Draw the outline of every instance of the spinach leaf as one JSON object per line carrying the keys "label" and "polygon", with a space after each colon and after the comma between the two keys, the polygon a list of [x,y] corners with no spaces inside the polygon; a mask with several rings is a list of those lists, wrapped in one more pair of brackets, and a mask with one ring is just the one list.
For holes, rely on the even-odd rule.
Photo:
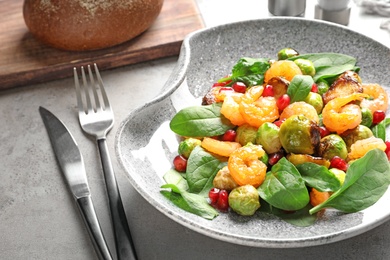
{"label": "spinach leaf", "polygon": [[264,74],[270,65],[267,59],[261,58],[255,58],[243,57],[235,64],[232,70],[232,74],[230,77],[226,77],[218,81],[221,82],[231,80],[234,82],[244,82],[248,87],[262,84],[264,80]]}
{"label": "spinach leaf", "polygon": [[286,158],[282,158],[272,167],[270,172],[268,172],[263,183],[258,189],[260,197],[266,201],[271,205],[279,209],[291,211],[302,209],[309,203],[309,194],[304,181],[299,172],[292,163],[289,162]]}
{"label": "spinach leaf", "polygon": [[384,141],[386,141],[386,128],[390,123],[390,118],[386,118],[371,128],[372,132],[375,137],[380,138]]}
{"label": "spinach leaf", "polygon": [[[169,188],[172,190],[170,194],[166,191],[161,191],[162,194],[172,202],[179,207],[187,211],[202,217],[206,219],[212,219],[218,216],[218,212],[209,204],[205,198],[199,195],[195,194],[182,190],[174,184],[166,184],[161,186],[161,188]],[[175,192],[177,194],[171,194]]]}
{"label": "spinach leaf", "polygon": [[313,84],[314,82],[312,77],[307,75],[296,75],[292,80],[289,85],[287,91],[287,93],[291,99],[291,103],[305,100],[305,99],[310,92]]}
{"label": "spinach leaf", "polygon": [[300,58],[307,59],[312,61],[316,70],[316,73],[313,78],[316,83],[320,79],[325,79],[334,77],[348,70],[359,70],[355,67],[356,63],[356,58],[348,55],[336,53],[314,53],[310,54],[305,54],[289,58],[293,60]]}
{"label": "spinach leaf", "polygon": [[190,157],[188,158],[187,165],[186,177],[189,187],[189,191],[207,197],[209,190],[213,187],[212,184],[214,178],[217,173],[222,167],[226,165],[226,162],[221,162],[221,160],[215,156],[209,153],[199,146],[197,146],[191,153]]}
{"label": "spinach leaf", "polygon": [[213,103],[212,105],[202,106],[194,106],[185,108],[179,111],[172,119],[170,123],[170,127],[172,131],[181,136],[194,137],[215,136],[220,135],[226,132],[226,130],[230,129],[234,127],[229,120],[224,117],[220,112],[221,107],[223,103]]}
{"label": "spinach leaf", "polygon": [[374,204],[386,191],[390,183],[390,167],[387,157],[384,152],[378,149],[375,149],[370,151],[364,156],[351,164],[347,171],[345,181],[341,188],[330,196],[329,199],[313,208],[310,211],[311,214],[315,213],[324,208],[328,207],[332,207],[341,211],[349,213],[357,212],[365,209]]}
{"label": "spinach leaf", "polygon": [[308,186],[316,189],[322,192],[329,191],[333,192],[338,190],[341,186],[340,182],[337,177],[324,166],[309,162],[297,165],[296,167],[302,176]]}

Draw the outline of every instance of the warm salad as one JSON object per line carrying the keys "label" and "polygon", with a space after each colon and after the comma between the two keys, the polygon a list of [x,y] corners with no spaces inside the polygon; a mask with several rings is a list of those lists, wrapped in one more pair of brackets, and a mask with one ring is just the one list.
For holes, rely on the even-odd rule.
{"label": "warm salad", "polygon": [[277,53],[277,60],[262,58],[241,58],[234,66],[230,74],[216,81],[204,98],[201,105],[184,108],[173,117],[170,123],[171,130],[182,138],[178,148],[178,154],[173,161],[173,168],[164,175],[166,183],[162,187],[161,193],[175,204],[183,209],[211,220],[221,212],[251,216],[261,211],[273,214],[292,223],[307,226],[315,221],[317,213],[329,207],[347,213],[360,211],[374,204],[386,191],[390,183],[390,141],[386,141],[386,127],[390,122],[386,115],[388,104],[388,94],[380,84],[364,82],[360,77],[356,59],[347,55],[335,53],[322,53],[300,54],[292,48],[285,48]]}

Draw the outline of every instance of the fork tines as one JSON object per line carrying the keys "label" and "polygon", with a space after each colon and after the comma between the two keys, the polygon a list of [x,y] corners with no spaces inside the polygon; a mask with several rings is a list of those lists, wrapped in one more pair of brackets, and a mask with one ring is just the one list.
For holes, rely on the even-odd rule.
{"label": "fork tines", "polygon": [[[79,80],[77,69],[75,66],[73,70],[74,72],[74,78],[76,89],[77,98],[77,102],[79,107],[79,112],[83,112],[87,114],[93,110],[95,112],[99,109],[104,110],[110,106],[108,98],[105,91],[103,82],[100,75],[97,65],[94,62],[94,69],[95,73],[93,73],[90,65],[87,65],[88,75],[89,75],[88,79],[87,79],[84,67],[81,65],[81,80]],[[93,93],[94,102],[91,101],[91,93]],[[80,85],[80,81],[82,82]]]}

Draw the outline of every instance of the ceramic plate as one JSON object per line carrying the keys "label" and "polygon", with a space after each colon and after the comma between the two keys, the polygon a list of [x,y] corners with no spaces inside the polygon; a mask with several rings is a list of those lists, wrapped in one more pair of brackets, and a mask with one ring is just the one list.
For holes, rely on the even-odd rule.
{"label": "ceramic plate", "polygon": [[302,53],[334,52],[350,55],[357,58],[361,70],[360,75],[364,82],[374,82],[384,85],[388,84],[388,78],[390,74],[390,50],[376,41],[341,26],[321,21],[306,20],[302,18],[267,18],[224,25],[194,32],[184,40],[177,65],[164,87],[163,93],[153,101],[132,112],[121,125],[116,136],[116,152],[120,162],[127,173],[130,181],[137,191],[152,205],[171,219],[191,229],[210,237],[242,245],[273,248],[301,247],[317,245],[334,242],[360,234],[379,225],[389,219],[390,211],[390,195],[389,191],[373,206],[361,212],[352,214],[343,214],[337,211],[328,210],[324,216],[310,227],[297,227],[261,212],[253,217],[241,217],[233,213],[221,214],[213,220],[207,220],[186,212],[175,206],[160,194],[160,187],[164,182],[161,176],[172,167],[172,161],[177,152],[179,140],[169,128],[169,122],[176,112],[182,108],[195,104],[199,105],[202,97],[216,80],[228,74],[238,59],[245,56],[254,57],[275,58],[278,51],[286,47],[291,47]]}

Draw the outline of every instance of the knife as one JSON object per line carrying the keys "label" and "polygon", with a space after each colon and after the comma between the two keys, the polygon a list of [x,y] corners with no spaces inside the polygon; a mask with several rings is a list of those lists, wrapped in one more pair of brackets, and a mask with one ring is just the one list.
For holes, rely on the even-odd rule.
{"label": "knife", "polygon": [[58,118],[45,108],[39,106],[39,111],[49,136],[58,163],[65,177],[67,183],[77,204],[87,228],[97,254],[100,259],[105,260],[112,259],[112,257],[104,237],[94,208],[86,175],[83,158],[78,146],[70,132],[62,122]]}

